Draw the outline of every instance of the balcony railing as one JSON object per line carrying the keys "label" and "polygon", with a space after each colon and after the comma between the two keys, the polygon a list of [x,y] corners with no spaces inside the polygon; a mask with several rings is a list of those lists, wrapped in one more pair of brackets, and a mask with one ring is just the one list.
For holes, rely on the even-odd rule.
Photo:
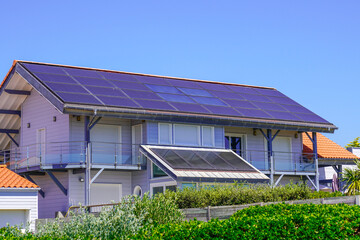
{"label": "balcony railing", "polygon": [[85,167],[87,155],[89,160],[92,167],[123,168],[140,167],[145,165],[145,160],[139,152],[139,145],[130,144],[99,142],[92,142],[88,144],[85,142],[54,142],[50,143],[34,144],[32,145],[14,148],[0,153],[5,162],[12,170],[27,169],[38,167],[43,169],[50,168],[72,168]]}
{"label": "balcony railing", "polygon": [[[285,152],[273,151],[272,157],[273,155],[274,168],[275,172],[315,172],[315,165],[314,154],[310,154],[294,152]],[[252,151],[244,151],[239,154],[256,168],[262,171],[270,171],[270,165],[268,160],[269,152],[267,151],[260,151],[256,150]]]}
{"label": "balcony railing", "polygon": [[[16,171],[20,169],[30,169],[35,166],[42,169],[53,168],[80,168],[85,167],[87,154],[88,154],[91,166],[97,168],[101,167],[112,168],[120,168],[124,169],[145,166],[146,161],[144,156],[139,152],[139,145],[118,143],[98,142],[91,142],[88,146],[89,150],[87,152],[87,146],[86,142],[57,142],[41,144],[36,144],[12,149],[0,152],[0,161],[3,159],[9,165],[11,169]],[[313,154],[309,154],[290,152],[283,152],[273,151],[274,168],[275,172],[315,172],[315,163]],[[269,151],[249,150],[237,153],[251,164],[258,169],[265,172],[270,170],[270,165],[268,159]]]}

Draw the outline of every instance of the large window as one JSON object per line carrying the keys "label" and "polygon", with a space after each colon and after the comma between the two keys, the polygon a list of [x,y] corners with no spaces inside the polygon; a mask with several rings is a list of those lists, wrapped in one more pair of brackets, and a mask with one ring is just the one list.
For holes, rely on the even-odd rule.
{"label": "large window", "polygon": [[174,143],[175,145],[186,146],[200,146],[200,126],[192,125],[174,124]]}
{"label": "large window", "polygon": [[151,191],[151,195],[154,195],[158,193],[163,193],[167,190],[176,192],[177,190],[177,186],[176,182],[172,181],[170,182],[156,183],[150,184]]}

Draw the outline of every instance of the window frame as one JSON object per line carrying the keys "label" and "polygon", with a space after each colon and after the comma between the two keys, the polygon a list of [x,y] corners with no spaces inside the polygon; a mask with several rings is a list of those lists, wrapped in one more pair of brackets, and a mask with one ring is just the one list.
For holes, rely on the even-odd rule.
{"label": "window frame", "polygon": [[[173,145],[173,127],[171,123],[160,123],[159,121],[158,126],[158,144],[163,145]],[[160,138],[161,130],[160,132],[161,127],[160,126],[162,125],[167,125],[169,130],[169,137],[168,135],[170,142],[171,143],[162,143],[160,142]]]}
{"label": "window frame", "polygon": [[[201,140],[201,125],[182,124],[173,124],[173,145],[182,146],[191,146],[200,147],[202,143]],[[193,145],[189,144],[188,145],[178,144],[176,142],[176,127],[180,127],[178,126],[187,126],[196,127],[197,135],[197,145]]]}
{"label": "window frame", "polygon": [[[211,126],[201,126],[201,146],[206,147],[215,147],[215,127]],[[204,144],[204,128],[210,128],[211,130],[211,132],[212,142],[210,146]]]}

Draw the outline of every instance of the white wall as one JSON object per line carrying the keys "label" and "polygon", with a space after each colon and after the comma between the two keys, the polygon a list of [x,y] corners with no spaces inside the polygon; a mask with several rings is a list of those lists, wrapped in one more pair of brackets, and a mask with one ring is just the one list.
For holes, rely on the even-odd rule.
{"label": "white wall", "polygon": [[[122,197],[127,195],[132,194],[133,189],[132,188],[132,179],[131,172],[119,171],[109,171],[105,170],[96,178],[95,183],[111,183],[122,184]],[[85,184],[84,182],[80,182],[78,178],[84,178],[84,173],[75,174],[71,171],[69,171],[69,189],[68,187],[69,205],[72,206],[78,206],[79,203],[84,204],[85,194],[84,190]],[[94,177],[99,170],[91,170],[91,177]]]}
{"label": "white wall", "polygon": [[38,190],[32,189],[0,189],[0,211],[4,209],[9,210],[26,210],[27,212],[26,216],[28,221],[30,222],[30,229],[33,230],[35,229],[35,221],[38,217],[38,193],[37,195]]}

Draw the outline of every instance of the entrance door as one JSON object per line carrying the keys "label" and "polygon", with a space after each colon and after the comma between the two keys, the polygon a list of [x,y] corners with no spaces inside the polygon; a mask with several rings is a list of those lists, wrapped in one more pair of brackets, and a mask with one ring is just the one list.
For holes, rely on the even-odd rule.
{"label": "entrance door", "polygon": [[244,135],[234,134],[225,134],[225,147],[226,149],[230,149],[232,150],[240,156],[244,158],[245,160],[245,139]]}
{"label": "entrance door", "polygon": [[276,137],[273,141],[273,152],[274,164],[275,170],[279,171],[293,171],[293,165],[291,153],[291,138],[289,137]]}
{"label": "entrance door", "polygon": [[133,126],[132,127],[132,158],[133,164],[136,164],[141,162],[141,155],[139,151],[140,144],[142,144],[142,124],[138,124]]}

